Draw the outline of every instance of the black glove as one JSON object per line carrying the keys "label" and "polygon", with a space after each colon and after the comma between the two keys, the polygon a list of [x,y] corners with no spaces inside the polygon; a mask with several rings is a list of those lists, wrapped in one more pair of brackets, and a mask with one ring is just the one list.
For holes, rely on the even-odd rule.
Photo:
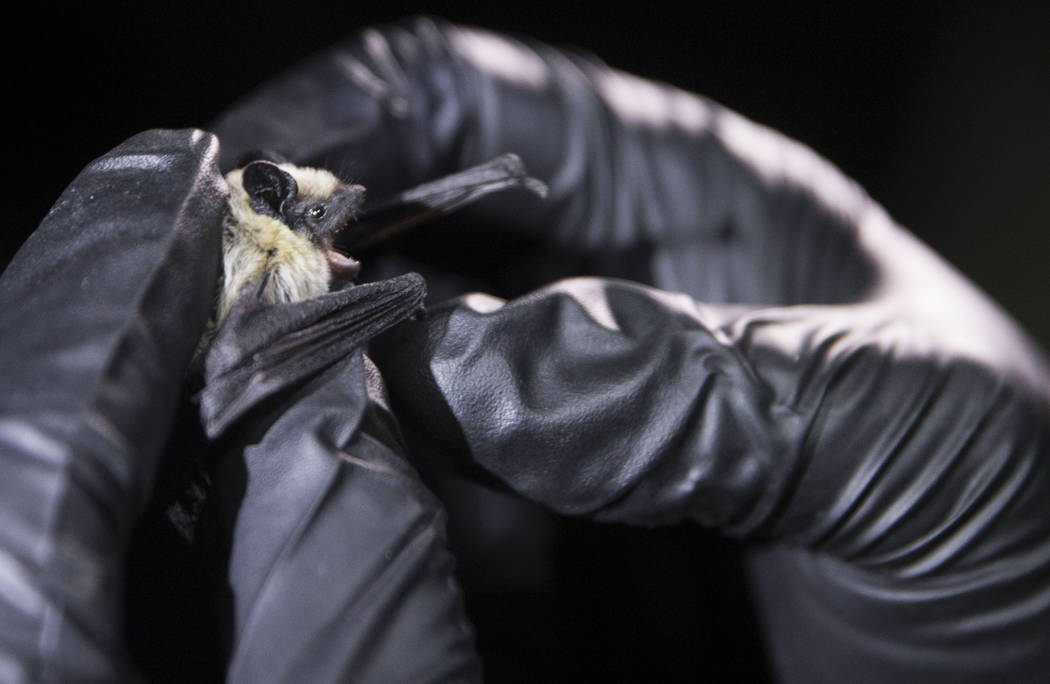
{"label": "black glove", "polygon": [[89,165],[67,189],[0,278],[0,375],[3,379],[0,437],[2,548],[5,571],[0,574],[1,678],[7,681],[115,681],[132,675],[121,632],[122,558],[132,524],[149,497],[158,462],[182,386],[184,371],[209,314],[219,265],[221,222],[226,199],[225,185],[217,171],[217,140],[199,131],[151,132],[132,138]]}
{"label": "black glove", "polygon": [[[355,179],[377,188],[400,178],[422,179],[509,150],[552,189],[542,211],[502,197],[475,213],[477,229],[443,234],[459,253],[403,248],[438,270],[470,272],[502,294],[514,294],[558,275],[626,276],[680,295],[618,280],[585,279],[562,281],[509,303],[478,294],[450,302],[374,349],[403,423],[451,460],[494,476],[515,490],[560,512],[646,524],[691,519],[755,543],[748,567],[774,668],[783,681],[1043,681],[1050,670],[1050,373],[1040,353],[996,306],[891,220],[864,193],[811,151],[698,97],[615,72],[592,60],[467,29],[421,21],[406,27],[370,31],[270,84],[224,117],[215,128],[232,160],[242,147],[275,147],[296,160],[352,169]],[[529,248],[507,253],[507,243]]]}
{"label": "black glove", "polygon": [[[283,348],[277,374],[249,364],[266,361],[270,345],[330,320],[332,313],[376,313],[391,292],[423,294],[418,276],[367,285],[297,304],[261,311],[247,294],[218,333],[209,358],[206,426],[219,440],[206,444],[194,406],[183,397],[187,367],[215,301],[227,188],[218,171],[216,137],[199,131],[153,131],[134,137],[88,166],[67,190],[0,279],[0,374],[5,384],[0,415],[0,469],[3,473],[0,549],[0,679],[7,681],[118,681],[143,673],[152,681],[193,681],[225,675],[232,681],[441,681],[478,679],[478,664],[444,542],[443,511],[402,458],[398,431],[385,407],[379,376],[357,347],[325,356],[326,349]],[[206,480],[188,484],[208,487],[203,512],[182,507],[179,490],[196,460],[204,461]],[[165,477],[153,488],[163,456]]]}

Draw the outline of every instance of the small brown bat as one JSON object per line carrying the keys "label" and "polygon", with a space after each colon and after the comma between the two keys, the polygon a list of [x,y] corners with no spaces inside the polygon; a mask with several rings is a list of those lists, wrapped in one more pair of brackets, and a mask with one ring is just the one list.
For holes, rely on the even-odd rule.
{"label": "small brown bat", "polygon": [[519,186],[543,196],[547,189],[541,182],[526,175],[520,159],[511,154],[370,203],[362,186],[345,183],[328,171],[259,158],[225,176],[230,189],[229,208],[223,227],[223,270],[213,316],[197,349],[190,376],[204,381],[200,395],[201,415],[209,437],[216,437],[241,416],[270,397],[345,357],[377,334],[421,310],[426,287],[418,273],[355,285],[360,263],[340,250],[354,251],[429,218],[446,213],[493,192]]}
{"label": "small brown bat", "polygon": [[363,247],[426,219],[458,208],[497,190],[521,186],[543,197],[547,188],[539,181],[526,175],[519,157],[508,153],[480,165],[371,203],[365,203],[365,188],[345,183],[327,170],[257,159],[225,176],[230,189],[229,210],[223,231],[223,283],[217,303],[215,325],[221,324],[245,286],[258,287],[259,297],[264,303],[290,303],[327,293],[334,282],[348,283],[359,273],[359,262],[334,248],[335,236],[346,228],[352,235],[351,245]]}

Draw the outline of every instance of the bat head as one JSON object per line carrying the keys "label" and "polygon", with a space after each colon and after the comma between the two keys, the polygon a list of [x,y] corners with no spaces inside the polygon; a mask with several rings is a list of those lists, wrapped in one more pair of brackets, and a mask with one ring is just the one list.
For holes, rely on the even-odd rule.
{"label": "bat head", "polygon": [[258,160],[250,163],[243,169],[242,184],[254,212],[277,219],[321,248],[329,248],[336,233],[351,221],[361,206],[365,192],[362,186],[345,184],[328,171]]}

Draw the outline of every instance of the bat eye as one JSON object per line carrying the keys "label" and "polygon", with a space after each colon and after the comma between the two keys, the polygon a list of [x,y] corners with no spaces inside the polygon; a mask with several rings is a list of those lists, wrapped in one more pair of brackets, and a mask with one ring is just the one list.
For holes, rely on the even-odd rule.
{"label": "bat eye", "polygon": [[309,212],[311,217],[315,219],[320,219],[324,217],[326,212],[324,205],[316,205],[311,208]]}

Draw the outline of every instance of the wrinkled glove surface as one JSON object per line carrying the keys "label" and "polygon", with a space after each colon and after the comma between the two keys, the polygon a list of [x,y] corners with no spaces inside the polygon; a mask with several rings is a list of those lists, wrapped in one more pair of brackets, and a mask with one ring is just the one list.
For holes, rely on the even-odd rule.
{"label": "wrinkled glove surface", "polygon": [[538,208],[503,197],[474,212],[477,229],[443,236],[459,250],[427,253],[435,273],[468,273],[498,295],[516,295],[563,276],[602,276],[561,281],[507,302],[484,294],[458,297],[373,348],[402,421],[451,462],[465,462],[559,512],[644,524],[693,520],[755,543],[747,565],[775,671],[782,681],[1043,681],[1050,670],[1050,378],[1043,355],[992,302],[901,228],[855,185],[809,150],[704,99],[611,70],[591,59],[424,19],[406,26],[367,32],[277,79],[216,123],[227,165],[243,147],[272,147],[297,160],[347,168],[370,187],[422,179],[508,151],[520,153],[531,173],[550,185],[550,201]]}
{"label": "wrinkled glove surface", "polygon": [[[0,681],[41,681],[195,681],[222,676],[232,681],[470,681],[479,679],[477,659],[444,542],[444,512],[403,458],[398,430],[387,410],[379,376],[360,351],[365,338],[390,322],[390,299],[421,301],[424,287],[417,275],[367,285],[259,315],[250,290],[214,343],[207,409],[200,419],[186,397],[187,368],[215,302],[227,189],[218,171],[218,139],[193,130],[142,132],[93,162],[73,181],[0,278],[0,473]],[[210,487],[203,517],[171,523],[175,499],[187,484]],[[206,464],[210,481],[186,481],[199,461]],[[205,441],[201,418],[215,442]]]}
{"label": "wrinkled glove surface", "polygon": [[217,171],[217,139],[199,131],[157,131],[137,135],[87,166],[70,185],[0,278],[0,374],[5,388],[0,394],[0,501],[2,572],[0,576],[0,679],[7,681],[115,681],[132,675],[121,633],[122,556],[133,522],[146,503],[182,385],[184,372],[210,310],[220,256],[220,227],[226,199],[225,185]]}

